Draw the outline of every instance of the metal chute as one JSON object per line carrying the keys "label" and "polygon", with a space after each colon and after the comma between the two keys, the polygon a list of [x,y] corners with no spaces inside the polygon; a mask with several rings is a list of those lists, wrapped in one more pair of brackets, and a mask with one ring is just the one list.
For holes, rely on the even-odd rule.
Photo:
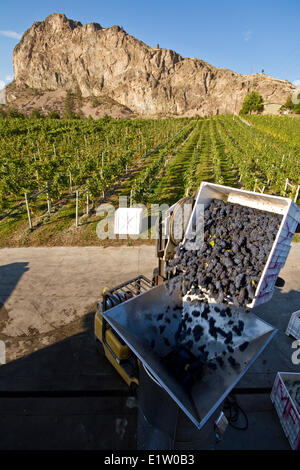
{"label": "metal chute", "polygon": [[[206,325],[207,321],[200,316],[191,320],[195,324],[202,326],[203,332],[201,338],[190,346],[190,351],[193,357],[197,360],[201,358],[201,345],[206,344],[209,355],[207,364],[199,365],[199,374],[194,376],[194,382],[187,385],[166,364],[165,358],[178,346],[178,331],[183,318],[187,315],[192,316],[191,308],[192,304],[180,296],[175,283],[171,290],[167,282],[129,300],[102,313],[104,317],[127,344],[147,370],[200,430],[210,417],[260,354],[276,332],[273,327],[262,320],[252,313],[231,309],[231,314],[235,323],[242,322],[244,326],[243,334],[236,336],[232,343],[234,367],[223,353],[225,348],[222,336],[215,338],[211,337]],[[222,318],[220,314],[220,306],[211,303],[209,316],[222,328]],[[223,358],[224,364],[213,370],[208,367],[209,361],[218,357]],[[246,350],[240,350],[241,344],[248,343]],[[185,341],[184,348],[189,343]]]}

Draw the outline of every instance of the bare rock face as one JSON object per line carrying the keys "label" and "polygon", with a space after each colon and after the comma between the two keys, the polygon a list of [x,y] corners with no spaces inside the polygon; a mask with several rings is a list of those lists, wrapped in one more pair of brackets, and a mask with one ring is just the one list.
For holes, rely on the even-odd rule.
{"label": "bare rock face", "polygon": [[20,42],[14,50],[13,59],[15,78],[13,92],[8,90],[7,100],[10,104],[27,88],[33,89],[40,93],[73,90],[78,86],[84,98],[108,96],[136,114],[148,116],[171,115],[181,115],[190,116],[229,113],[238,112],[247,93],[255,89],[263,96],[265,102],[285,103],[286,98],[294,91],[294,86],[288,82],[275,79],[262,74],[244,76],[228,70],[214,67],[199,59],[185,58],[171,50],[150,47],[126,33],[122,28],[115,26],[106,29],[95,23],[85,25],[67,18],[61,14],[52,14],[42,22],[34,23],[32,27],[25,32]]}
{"label": "bare rock face", "polygon": [[5,88],[3,89],[1,89],[0,92],[0,105],[5,104],[6,104],[6,92]]}

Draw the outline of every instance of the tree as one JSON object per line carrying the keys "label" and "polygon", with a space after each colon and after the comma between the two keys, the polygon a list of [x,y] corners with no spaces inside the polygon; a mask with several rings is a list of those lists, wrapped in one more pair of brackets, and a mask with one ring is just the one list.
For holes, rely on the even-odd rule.
{"label": "tree", "polygon": [[50,119],[60,119],[60,115],[59,111],[55,110],[54,110],[50,112],[49,112],[47,116]]}
{"label": "tree", "polygon": [[77,103],[77,107],[80,109],[82,106],[82,94],[78,84],[77,83],[75,90],[75,96]]}
{"label": "tree", "polygon": [[94,108],[99,106],[100,104],[99,100],[95,97],[94,97],[92,101],[92,105]]}
{"label": "tree", "polygon": [[6,114],[5,110],[0,106],[0,119],[5,119],[7,115]]}
{"label": "tree", "polygon": [[[293,109],[294,113],[299,114],[300,114],[300,103],[296,104],[295,104]],[[298,97],[299,99],[299,96]]]}
{"label": "tree", "polygon": [[43,118],[43,116],[40,111],[41,110],[35,109],[33,109],[31,113],[30,117],[34,119],[39,119]]}
{"label": "tree", "polygon": [[296,114],[300,114],[300,92],[297,96],[297,99],[298,103],[294,105],[294,108],[293,109]]}
{"label": "tree", "polygon": [[7,110],[7,117],[10,118],[25,118],[25,115],[20,112],[15,108],[11,108]]}
{"label": "tree", "polygon": [[67,118],[73,118],[75,114],[75,106],[74,97],[70,90],[68,90],[65,98],[64,109],[64,117]]}
{"label": "tree", "polygon": [[280,112],[289,111],[293,111],[295,106],[292,100],[292,96],[290,95],[287,99],[284,105],[281,106],[280,111]]}
{"label": "tree", "polygon": [[246,96],[241,109],[240,114],[252,114],[252,112],[254,112],[258,113],[262,112],[264,108],[263,102],[263,98],[257,91],[253,91]]}

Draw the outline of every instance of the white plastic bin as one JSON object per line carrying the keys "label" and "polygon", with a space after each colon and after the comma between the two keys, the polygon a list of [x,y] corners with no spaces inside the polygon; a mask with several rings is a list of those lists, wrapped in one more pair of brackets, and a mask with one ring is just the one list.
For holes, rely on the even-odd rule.
{"label": "white plastic bin", "polygon": [[291,336],[297,340],[300,340],[300,309],[292,314],[287,328],[286,333],[289,336]]}
{"label": "white plastic bin", "polygon": [[300,415],[296,405],[293,400],[285,384],[285,380],[293,380],[300,381],[300,373],[294,373],[278,372],[271,393],[271,400],[275,407],[285,434],[288,439],[292,449],[295,450],[300,450]]}
{"label": "white plastic bin", "polygon": [[206,182],[202,182],[200,187],[189,223],[185,235],[185,239],[192,238],[193,229],[196,225],[196,214],[200,213],[199,208],[197,211],[197,206],[201,205],[208,206],[212,199],[219,199],[249,207],[282,215],[282,221],[278,231],[271,250],[255,292],[255,297],[251,303],[246,306],[252,308],[271,299],[278,275],[285,263],[291,247],[291,242],[297,226],[300,221],[300,209],[291,199],[282,197],[252,192]]}

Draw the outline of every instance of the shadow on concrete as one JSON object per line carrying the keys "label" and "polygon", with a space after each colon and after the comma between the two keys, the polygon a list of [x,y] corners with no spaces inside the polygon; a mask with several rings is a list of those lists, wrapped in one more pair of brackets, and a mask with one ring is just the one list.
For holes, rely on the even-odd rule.
{"label": "shadow on concrete", "polygon": [[[3,328],[8,320],[8,313],[5,306],[5,302],[8,300],[24,273],[29,270],[28,266],[29,262],[16,262],[5,265],[0,266],[0,340],[1,338],[1,332]],[[0,365],[2,361],[1,359]]]}
{"label": "shadow on concrete", "polygon": [[27,450],[36,449],[51,449],[55,450],[66,449],[95,450],[100,449],[111,450],[136,449],[136,411],[129,397],[129,390],[127,386],[107,360],[98,351],[95,344],[93,329],[94,312],[90,312],[83,318],[80,332],[14,361],[0,367],[0,401],[1,431],[0,450],[13,449]]}
{"label": "shadow on concrete", "polygon": [[[1,431],[0,449],[79,449],[130,450],[136,448],[137,409],[127,386],[107,360],[96,349],[93,330],[94,311],[90,311],[83,317],[80,331],[67,338],[58,341],[50,345],[0,367],[0,399]],[[255,387],[271,387],[277,371],[299,371],[299,367],[291,364],[292,340],[284,334],[291,313],[300,306],[300,293],[295,291],[286,293],[276,288],[273,299],[268,303],[255,309],[256,314],[276,327],[280,331],[237,386],[254,389],[245,405],[249,420],[249,428],[246,432],[231,431],[220,447],[228,449],[287,449],[288,445],[275,411],[269,401],[269,391],[263,395],[255,395]],[[197,449],[197,431],[184,416],[181,416],[178,449]],[[268,436],[264,438],[265,433],[264,429],[268,429]],[[268,403],[267,408],[262,403]]]}
{"label": "shadow on concrete", "polygon": [[28,266],[29,262],[17,262],[4,265],[0,266],[0,307],[4,305],[4,304],[10,296],[24,273],[29,270]]}

